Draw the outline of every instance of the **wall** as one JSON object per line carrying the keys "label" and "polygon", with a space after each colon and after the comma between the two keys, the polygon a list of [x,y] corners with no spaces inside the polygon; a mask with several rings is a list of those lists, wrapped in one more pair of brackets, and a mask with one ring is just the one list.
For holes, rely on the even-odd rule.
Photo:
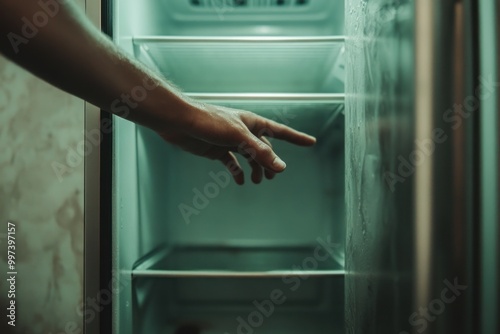
{"label": "wall", "polygon": [[[0,57],[0,266],[0,297],[1,311],[0,333],[63,333],[66,326],[82,327],[82,318],[76,311],[82,301],[83,275],[83,165],[76,152],[78,145],[82,140],[84,122],[83,101],[67,94],[38,79],[4,58]],[[16,327],[6,326],[5,307],[7,292],[6,277],[7,267],[7,222],[16,223]],[[66,165],[68,170],[59,170],[59,177],[53,167],[54,161]],[[69,152],[75,154],[69,168],[66,160]]]}

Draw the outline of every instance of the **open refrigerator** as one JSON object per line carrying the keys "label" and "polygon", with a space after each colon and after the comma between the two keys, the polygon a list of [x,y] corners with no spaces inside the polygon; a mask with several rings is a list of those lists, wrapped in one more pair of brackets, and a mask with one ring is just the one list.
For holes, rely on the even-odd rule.
{"label": "open refrigerator", "polygon": [[[438,112],[473,88],[473,75],[481,71],[468,34],[477,24],[467,10],[475,9],[472,2],[389,1],[275,0],[119,0],[87,2],[87,13],[125,51],[199,101],[248,110],[316,136],[319,142],[313,148],[300,148],[276,140],[271,143],[288,165],[286,172],[260,184],[235,185],[221,163],[204,160],[167,145],[153,131],[112,116],[113,134],[104,136],[100,151],[86,158],[86,296],[101,298],[109,291],[110,299],[99,312],[86,319],[86,333],[165,333],[172,334],[207,333],[404,333],[420,329],[407,318],[442,288],[442,280],[455,278],[478,285],[479,229],[471,224],[480,214],[472,198],[482,190],[472,176],[481,166],[470,161],[479,152],[477,125],[487,121],[478,118],[459,133],[439,117]],[[428,324],[430,333],[470,333],[482,319],[470,309],[482,302],[470,288],[461,300],[448,307],[447,314]],[[436,127],[455,139],[434,148],[437,153],[406,175],[397,174],[399,157],[414,153],[418,138],[429,136]],[[87,128],[110,117],[102,113],[97,119],[88,105]],[[438,31],[455,36],[444,44]],[[452,196],[458,185],[462,185],[463,196]],[[438,65],[443,67],[439,75],[431,75]],[[446,20],[446,9],[454,13]],[[453,86],[444,86],[451,78]],[[463,72],[453,72],[462,65]]]}

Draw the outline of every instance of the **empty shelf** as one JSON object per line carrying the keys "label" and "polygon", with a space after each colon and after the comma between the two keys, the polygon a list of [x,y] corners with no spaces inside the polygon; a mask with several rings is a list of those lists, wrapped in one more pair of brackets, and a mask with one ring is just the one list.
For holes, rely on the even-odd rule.
{"label": "empty shelf", "polygon": [[344,36],[306,37],[229,37],[165,36],[163,37],[134,37],[136,57],[156,68],[166,77],[186,92],[219,93],[342,93],[344,89],[343,84],[344,78],[343,63],[339,57],[343,52]]}
{"label": "empty shelf", "polygon": [[[243,328],[248,333],[253,332],[263,334],[284,334],[325,333],[337,334],[344,333],[343,323],[343,319],[331,313],[307,314],[297,312],[296,314],[274,314],[265,320],[255,328],[249,324],[253,324],[252,320],[245,319],[249,315],[244,313],[224,314],[189,314],[171,321],[162,330],[158,329],[154,332],[169,334],[177,334],[198,333],[209,334],[232,333],[242,333],[242,330],[238,331],[238,328]],[[238,321],[239,316],[242,320]]]}
{"label": "empty shelf", "polygon": [[280,277],[286,275],[298,275],[319,276],[344,275],[344,269],[342,265],[335,261],[333,257],[324,250],[316,251],[316,247],[286,247],[274,248],[252,247],[176,247],[161,250],[144,259],[132,272],[133,277]]}
{"label": "empty shelf", "polygon": [[[256,303],[266,303],[269,311],[270,303],[275,305],[272,314],[255,329],[257,333],[340,333],[343,326],[343,314],[344,276],[317,276],[306,279],[292,278],[295,283],[284,282],[279,278],[240,279],[228,278],[170,278],[166,279],[144,278],[134,280],[134,290],[137,297],[134,304],[137,320],[135,333],[187,333],[188,329],[195,330],[200,333],[235,333],[240,322],[239,317],[248,321],[248,317],[256,311]],[[299,279],[301,285],[295,285]]]}

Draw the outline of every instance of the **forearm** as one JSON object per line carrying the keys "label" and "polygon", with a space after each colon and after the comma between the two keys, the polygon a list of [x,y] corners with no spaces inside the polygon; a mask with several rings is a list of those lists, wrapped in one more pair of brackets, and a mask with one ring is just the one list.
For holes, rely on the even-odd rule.
{"label": "forearm", "polygon": [[[80,13],[72,3],[67,0],[0,0],[0,52],[48,82],[70,93],[80,97],[104,109],[154,130],[167,141],[191,153],[223,162],[239,184],[243,184],[243,172],[233,152],[239,152],[248,160],[252,168],[252,179],[258,184],[262,178],[264,168],[267,178],[272,178],[276,172],[282,172],[286,166],[273,150],[271,144],[263,135],[272,136],[300,145],[309,146],[315,144],[315,138],[249,112],[242,110],[200,104],[185,97],[176,89],[134,60],[124,55]],[[52,15],[42,8],[41,3],[52,3]],[[26,33],[27,22],[31,24],[33,31]],[[33,23],[37,18],[43,21]]]}
{"label": "forearm", "polygon": [[[69,0],[62,3],[55,1],[43,1],[52,4],[53,17],[49,16],[46,24],[40,27],[33,25],[36,29],[27,36],[23,28],[27,20],[32,23],[34,15],[39,12],[45,13],[37,0],[0,0],[0,33],[2,37],[0,43],[0,51],[10,59],[52,84],[70,93],[80,97],[110,112],[124,111],[118,107],[117,101],[124,102],[127,112],[119,115],[152,128],[161,122],[164,129],[166,124],[176,124],[190,121],[190,115],[186,115],[190,110],[190,105],[176,89],[137,62],[125,56],[101,33],[87,19]],[[134,99],[131,95],[136,91],[140,99]],[[144,91],[148,95],[144,98]]]}

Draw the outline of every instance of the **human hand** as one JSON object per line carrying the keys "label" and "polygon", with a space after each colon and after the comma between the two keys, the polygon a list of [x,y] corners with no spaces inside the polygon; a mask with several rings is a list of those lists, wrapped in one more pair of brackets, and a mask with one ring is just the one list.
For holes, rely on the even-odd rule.
{"label": "human hand", "polygon": [[247,111],[200,103],[191,101],[191,107],[189,111],[184,114],[190,119],[185,125],[165,132],[157,131],[164,140],[196,155],[216,160],[220,160],[226,167],[232,175],[236,183],[240,185],[244,183],[243,171],[234,153],[240,153],[248,162],[252,169],[251,179],[255,183],[260,183],[264,175],[268,179],[272,179],[276,173],[283,172],[287,165],[275,154],[267,137],[281,139],[300,146],[310,146],[317,142],[315,138],[286,126]]}
{"label": "human hand", "polygon": [[[282,172],[286,166],[275,154],[266,136],[285,140],[298,145],[308,146],[316,143],[314,138],[285,126],[246,111],[209,105],[193,101],[185,96],[169,82],[119,50],[115,45],[90,23],[72,2],[65,2],[60,5],[58,15],[52,19],[50,24],[38,34],[36,40],[26,45],[20,43],[14,50],[8,39],[0,40],[0,51],[22,66],[54,85],[99,107],[157,132],[167,141],[197,155],[222,161],[230,171],[239,185],[244,182],[242,170],[234,153],[238,152],[248,160],[252,168],[252,180],[259,184],[264,174],[269,180],[277,173]],[[20,31],[23,17],[33,17],[39,10],[39,3],[32,1],[2,1],[8,10],[0,11],[0,33],[6,35],[13,31]],[[147,98],[132,102],[134,106],[128,103],[125,113],[114,109],[113,105],[117,98],[125,96],[144,85],[144,78],[153,83],[153,89],[147,89]],[[54,53],[50,45],[58,46],[58,52]],[[18,47],[22,47],[23,51],[18,53]]]}

